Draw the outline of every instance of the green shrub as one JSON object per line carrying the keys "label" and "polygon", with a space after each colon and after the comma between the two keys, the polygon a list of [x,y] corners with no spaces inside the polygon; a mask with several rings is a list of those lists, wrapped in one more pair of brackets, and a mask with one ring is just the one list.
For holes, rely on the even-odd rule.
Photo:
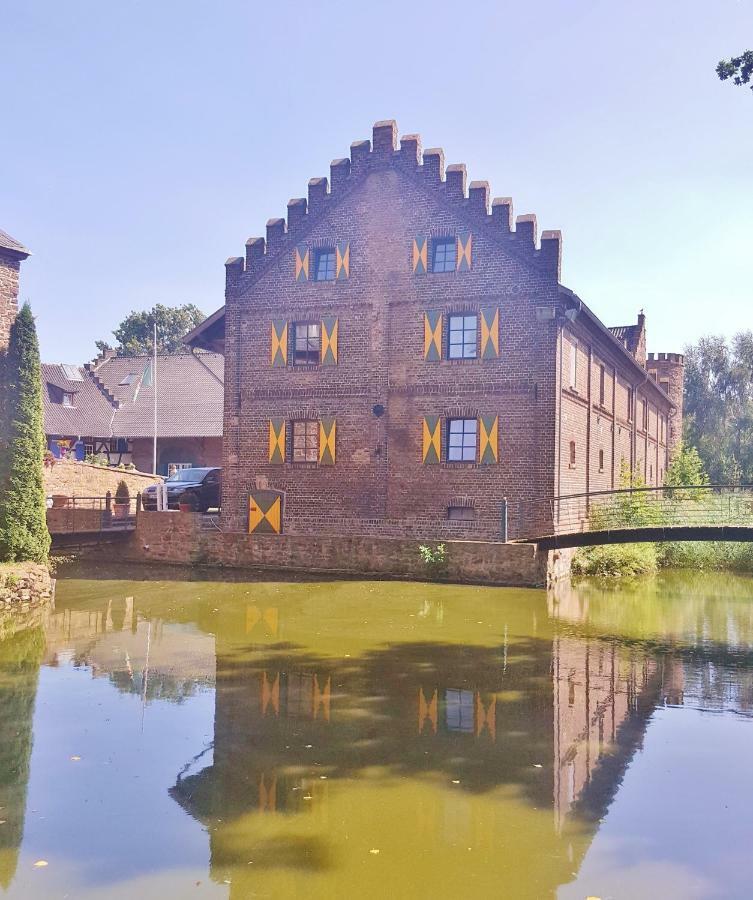
{"label": "green shrub", "polygon": [[656,546],[650,543],[624,544],[597,546],[582,548],[577,551],[572,561],[572,573],[576,575],[620,576],[630,577],[655,572],[658,566],[658,552]]}
{"label": "green shrub", "polygon": [[446,548],[443,542],[432,547],[427,545],[419,545],[418,551],[422,560],[432,574],[437,575],[441,574],[445,571],[447,562]]}
{"label": "green shrub", "polygon": [[121,504],[130,503],[130,492],[127,483],[122,478],[117,485],[115,495],[115,502]]}
{"label": "green shrub", "polygon": [[669,568],[681,568],[705,570],[727,570],[743,572],[753,572],[753,544],[732,542],[672,542],[662,544],[659,549],[660,565]]}

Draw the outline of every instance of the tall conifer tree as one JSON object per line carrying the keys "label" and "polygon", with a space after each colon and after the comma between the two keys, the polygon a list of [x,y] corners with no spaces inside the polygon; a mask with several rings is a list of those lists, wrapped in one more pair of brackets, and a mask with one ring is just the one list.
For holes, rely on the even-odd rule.
{"label": "tall conifer tree", "polygon": [[7,430],[0,455],[0,560],[44,562],[48,557],[50,538],[46,523],[46,509],[43,473],[45,442],[43,419],[40,356],[35,324],[30,307],[26,303],[19,312],[11,329],[9,346],[6,361],[5,426]]}

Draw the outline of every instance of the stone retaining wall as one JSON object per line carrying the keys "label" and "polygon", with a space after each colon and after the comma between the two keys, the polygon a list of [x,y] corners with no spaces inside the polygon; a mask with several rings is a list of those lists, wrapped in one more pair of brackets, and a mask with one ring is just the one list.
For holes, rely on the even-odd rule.
{"label": "stone retaining wall", "polygon": [[551,554],[538,552],[534,545],[475,541],[445,540],[446,564],[435,570],[422,561],[418,548],[420,543],[437,544],[413,539],[378,537],[363,535],[319,536],[311,535],[249,535],[202,528],[202,517],[196,514],[143,512],[139,514],[136,531],[119,552],[119,558],[134,561],[290,571],[375,577],[389,577],[425,580],[439,579],[453,582],[518,586],[543,585],[563,575],[563,566],[557,566]]}
{"label": "stone retaining wall", "polygon": [[45,491],[48,496],[61,495],[68,497],[104,497],[109,490],[114,495],[118,484],[121,479],[125,481],[133,498],[150,485],[164,481],[161,477],[140,472],[127,471],[65,460],[56,460],[55,465],[45,469],[44,477]]}
{"label": "stone retaining wall", "polygon": [[9,609],[27,611],[33,606],[49,602],[54,598],[54,582],[47,567],[41,564],[0,564],[0,609]]}

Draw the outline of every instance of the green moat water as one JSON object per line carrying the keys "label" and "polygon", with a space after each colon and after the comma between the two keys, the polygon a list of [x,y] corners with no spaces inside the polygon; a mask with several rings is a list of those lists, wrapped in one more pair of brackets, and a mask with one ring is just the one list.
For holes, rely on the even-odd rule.
{"label": "green moat water", "polygon": [[34,625],[0,633],[0,896],[10,898],[378,898],[749,898],[753,874],[753,580],[721,574],[668,573],[630,585],[583,582],[548,594],[542,591],[374,582],[231,583],[181,579],[181,574],[69,569],[59,578],[56,607]]}

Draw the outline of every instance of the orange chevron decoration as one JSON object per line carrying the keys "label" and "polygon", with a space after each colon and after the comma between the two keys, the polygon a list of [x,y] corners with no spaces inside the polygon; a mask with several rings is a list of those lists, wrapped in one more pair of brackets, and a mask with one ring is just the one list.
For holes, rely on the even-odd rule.
{"label": "orange chevron decoration", "polygon": [[479,417],[479,462],[482,464],[493,464],[498,462],[498,416],[482,416]]}
{"label": "orange chevron decoration", "polygon": [[420,275],[426,275],[428,268],[428,241],[426,236],[418,236],[413,239],[412,252],[412,268],[413,274]]}
{"label": "orange chevron decoration", "polygon": [[496,741],[496,696],[492,698],[487,708],[485,708],[479,692],[476,692],[475,701],[476,711],[475,736],[479,737],[485,727],[491,737],[492,741]]}
{"label": "orange chevron decoration", "polygon": [[278,608],[268,608],[262,612],[256,605],[248,605],[246,615],[246,633],[251,633],[258,623],[263,621],[267,631],[272,636],[276,636],[278,629]]}
{"label": "orange chevron decoration", "polygon": [[337,365],[338,361],[338,335],[339,325],[337,317],[323,317],[321,325],[321,365]]}
{"label": "orange chevron decoration", "polygon": [[440,462],[441,445],[440,428],[440,417],[436,416],[428,416],[423,419],[422,460],[423,464],[436,464]]}
{"label": "orange chevron decoration", "polygon": [[269,419],[269,453],[268,458],[270,463],[275,464],[281,464],[285,462],[286,450],[286,423],[285,419]]}
{"label": "orange chevron decoration", "polygon": [[259,808],[261,811],[272,812],[276,811],[276,793],[277,779],[276,775],[270,776],[269,786],[267,786],[265,775],[262,772],[259,785]]}
{"label": "orange chevron decoration", "polygon": [[456,271],[462,272],[471,270],[472,250],[472,236],[470,232],[465,232],[457,234],[457,254]]}
{"label": "orange chevron decoration", "polygon": [[294,249],[295,281],[305,281],[309,279],[309,272],[310,252],[307,247],[300,245]]}
{"label": "orange chevron decoration", "polygon": [[320,689],[318,676],[314,674],[313,683],[313,715],[314,719],[318,718],[320,707],[325,721],[330,722],[330,716],[331,677],[328,675],[323,689]]}
{"label": "orange chevron decoration", "polygon": [[288,323],[284,320],[274,320],[271,324],[271,351],[270,358],[272,366],[287,366],[288,331]]}
{"label": "orange chevron decoration", "polygon": [[333,418],[324,418],[320,420],[319,439],[319,465],[334,465],[336,458],[336,420]]}
{"label": "orange chevron decoration", "polygon": [[266,671],[262,672],[261,691],[261,714],[266,716],[268,707],[271,706],[275,716],[279,717],[280,705],[280,673],[275,673],[275,679],[271,682],[268,680]]}
{"label": "orange chevron decoration", "polygon": [[441,311],[437,310],[429,310],[424,312],[424,359],[427,361],[437,361],[441,360],[442,352],[442,329],[443,317]]}
{"label": "orange chevron decoration", "polygon": [[480,328],[481,334],[480,343],[481,359],[487,359],[497,358],[499,355],[499,308],[495,307],[489,307],[480,309]]}
{"label": "orange chevron decoration", "polygon": [[249,533],[262,534],[280,534],[282,530],[282,494],[276,491],[268,490],[256,491],[249,496]]}
{"label": "orange chevron decoration", "polygon": [[336,271],[335,276],[337,280],[345,279],[349,277],[350,252],[348,242],[337,243],[336,250]]}
{"label": "orange chevron decoration", "polygon": [[427,719],[435,735],[437,732],[438,693],[436,688],[430,700],[427,701],[422,688],[418,689],[418,734],[424,733],[423,732]]}

